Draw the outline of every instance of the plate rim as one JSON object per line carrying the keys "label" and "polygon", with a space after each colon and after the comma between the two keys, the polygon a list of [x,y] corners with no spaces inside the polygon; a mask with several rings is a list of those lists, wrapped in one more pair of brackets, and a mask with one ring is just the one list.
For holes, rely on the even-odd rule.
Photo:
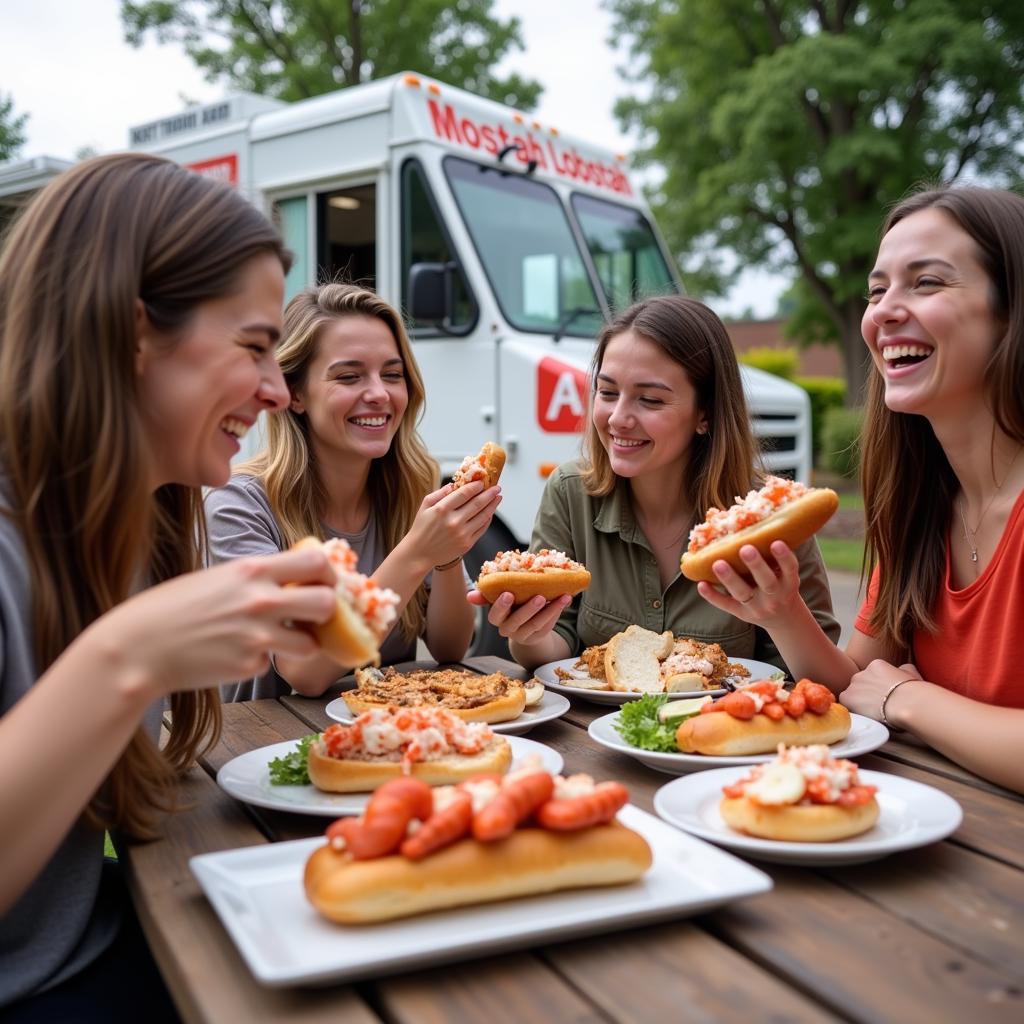
{"label": "plate rim", "polygon": [[665,797],[662,792],[672,786],[683,789],[691,785],[699,790],[689,798],[695,808],[707,793],[738,778],[748,766],[724,766],[704,771],[682,775],[664,784],[655,792],[653,801],[656,813],[665,821],[704,840],[724,847],[734,852],[755,856],[762,854],[773,862],[803,865],[852,863],[871,860],[938,842],[949,837],[963,822],[963,808],[957,800],[937,787],[895,774],[868,769],[859,771],[862,781],[879,786],[880,792],[890,781],[895,780],[895,787],[936,797],[950,817],[946,822],[916,836],[912,832],[904,836],[879,837],[873,840],[855,836],[845,840],[820,843],[801,843],[748,836],[725,827],[721,829],[708,828],[698,821],[696,829],[666,815],[664,809]]}
{"label": "plate rim", "polygon": [[[612,911],[593,898],[595,887],[522,897],[564,912],[532,914],[531,923],[520,920],[514,930],[500,936],[481,921],[503,904],[516,905],[520,899],[436,911],[407,921],[448,918],[469,913],[473,918],[468,931],[450,926],[435,933],[443,941],[429,949],[376,959],[348,960],[325,966],[322,961],[304,969],[301,963],[272,962],[270,955],[256,944],[245,924],[244,893],[259,884],[245,885],[246,872],[230,871],[235,858],[251,859],[249,869],[255,876],[271,867],[262,863],[265,857],[279,871],[296,867],[295,896],[317,922],[321,920],[301,892],[301,864],[323,840],[319,837],[197,854],[189,859],[189,867],[250,971],[258,981],[270,987],[352,981],[516,949],[520,949],[684,917],[769,891],[774,880],[760,868],[665,821],[658,816],[629,803],[620,813],[626,824],[642,834],[655,848],[655,860],[662,858],[661,872],[669,871],[675,862],[691,863],[695,854],[712,859],[714,871],[694,872],[700,883],[652,893],[642,879],[616,890],[633,892],[633,901]],[[399,930],[408,922],[404,919],[357,927],[366,929]],[[568,913],[556,903],[567,897],[573,904]],[[322,924],[333,929],[346,927],[323,920]]]}
{"label": "plate rim", "polygon": [[[615,732],[615,738],[597,736],[593,730],[607,725],[610,731],[615,731],[609,720],[621,712],[616,711],[594,718],[588,725],[588,735],[597,743],[608,749],[631,756],[645,764],[649,760],[662,765],[692,766],[696,772],[723,768],[744,767],[767,763],[774,758],[775,754],[747,755],[707,755],[654,751],[648,751],[630,745]],[[861,757],[876,751],[890,738],[891,733],[884,724],[866,716],[851,712],[851,721],[871,723],[870,728],[884,730],[884,735],[875,746],[863,751],[839,754],[845,758]]]}
{"label": "plate rim", "polygon": [[[246,751],[232,758],[218,769],[215,779],[218,786],[234,799],[240,802],[270,810],[320,817],[341,817],[359,814],[367,802],[372,791],[343,794],[320,794],[327,798],[333,795],[343,799],[347,802],[336,806],[322,805],[306,805],[276,801],[259,793],[242,796],[228,787],[224,780],[229,776],[228,769],[247,759],[258,760],[255,756],[260,754],[265,772],[270,759],[290,752],[300,740],[296,739],[269,744]],[[559,771],[564,770],[564,758],[560,752],[550,745],[523,736],[505,735],[505,739],[513,746],[513,760],[518,756],[514,749],[517,742],[539,746],[550,752],[560,764]],[[298,788],[314,790],[311,784]],[[259,785],[262,776],[251,784]]]}
{"label": "plate rim", "polygon": [[[581,687],[575,687],[558,681],[554,674],[554,667],[566,668],[580,660],[577,656],[545,663],[533,669],[533,674],[543,685],[567,696],[578,696],[598,703],[611,704],[620,704],[645,695],[640,691],[626,691],[598,690]],[[714,696],[728,692],[724,687],[705,690],[678,691],[674,696],[680,699],[708,694]],[[727,655],[731,662],[765,665],[771,664],[756,659]],[[555,681],[543,678],[538,674],[545,670],[551,670],[549,674]],[[773,666],[773,671],[781,671]]]}
{"label": "plate rim", "polygon": [[[550,713],[546,713],[543,717],[523,720],[521,715],[531,709],[527,708],[517,718],[498,723],[490,724],[490,729],[500,735],[518,735],[536,726],[560,718],[571,709],[571,703],[565,695],[555,690],[545,687],[545,694],[535,707],[539,707],[549,697],[555,700],[556,705],[560,710],[548,709]],[[336,718],[330,714],[329,708],[340,701],[344,704],[344,691],[325,705],[324,711],[332,721],[341,724],[348,724],[355,719],[351,715],[346,719]],[[559,701],[565,701],[564,707],[560,705]]]}

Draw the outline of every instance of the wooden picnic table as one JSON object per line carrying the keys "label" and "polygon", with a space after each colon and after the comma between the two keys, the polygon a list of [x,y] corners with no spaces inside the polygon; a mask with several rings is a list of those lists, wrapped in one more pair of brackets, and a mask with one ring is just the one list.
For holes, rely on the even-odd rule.
{"label": "wooden picnic table", "polygon": [[[524,1020],[585,1022],[714,1021],[944,1021],[991,1022],[1024,1020],[1024,799],[972,775],[931,750],[897,739],[858,761],[862,766],[927,783],[953,796],[965,811],[962,826],[947,840],[858,866],[814,868],[756,864],[774,879],[773,891],[699,916],[394,976],[323,988],[266,988],[256,982],[190,871],[188,859],[196,854],[319,835],[328,820],[241,805],[213,781],[222,764],[256,747],[299,738],[330,723],[324,711],[328,698],[291,697],[225,705],[222,740],[186,779],[183,798],[191,807],[167,821],[162,840],[129,849],[125,858],[135,903],[152,948],[182,1017],[189,1022],[280,1021],[418,1024],[521,1024]],[[592,742],[587,725],[609,708],[580,702],[559,720],[537,726],[528,736],[561,751],[567,771],[627,782],[634,803],[651,812],[654,792],[670,778]],[[526,675],[510,662],[483,657],[465,662],[474,670]]]}

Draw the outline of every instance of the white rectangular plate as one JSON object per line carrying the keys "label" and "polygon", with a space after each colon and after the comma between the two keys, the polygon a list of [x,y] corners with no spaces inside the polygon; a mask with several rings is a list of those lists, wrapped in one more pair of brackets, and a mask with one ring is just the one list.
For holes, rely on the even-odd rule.
{"label": "white rectangular plate", "polygon": [[316,838],[193,856],[189,865],[257,980],[269,986],[349,981],[460,960],[702,912],[732,900],[765,892],[773,886],[770,877],[743,861],[673,827],[634,806],[626,806],[619,814],[620,821],[645,836],[653,851],[653,865],[641,880],[626,886],[594,887],[449,910],[364,927],[338,925],[321,918],[304,896],[302,877],[306,859],[325,840]]}

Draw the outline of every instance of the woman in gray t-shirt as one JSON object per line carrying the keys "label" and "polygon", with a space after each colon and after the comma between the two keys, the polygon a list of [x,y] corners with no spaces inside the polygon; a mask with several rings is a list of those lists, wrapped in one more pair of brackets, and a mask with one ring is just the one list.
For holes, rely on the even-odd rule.
{"label": "woman in gray t-shirt", "polygon": [[[220,720],[219,682],[263,670],[272,650],[296,657],[315,653],[315,642],[290,622],[327,620],[335,605],[332,570],[321,552],[304,551],[201,571],[200,488],[226,483],[238,439],[263,411],[279,409],[289,400],[275,354],[288,256],[273,226],[236,191],[153,156],[119,154],[82,162],[42,190],[19,218],[0,253],[0,779],[0,834],[4,835],[0,895],[0,1015],[3,1019],[168,1020],[175,1014],[144,943],[121,916],[131,910],[122,885],[104,865],[104,830],[126,838],[152,836],[172,800],[177,778],[208,744]],[[159,750],[156,743],[164,699],[176,694],[169,743]]]}
{"label": "woman in gray t-shirt", "polygon": [[[424,404],[423,385],[401,317],[396,310],[372,292],[358,286],[333,283],[307,289],[289,301],[278,356],[291,397],[287,410],[267,423],[267,449],[241,466],[227,486],[206,495],[211,554],[215,561],[283,550],[304,536],[345,538],[359,555],[359,569],[401,596],[400,617],[381,649],[384,664],[412,659],[419,636],[439,663],[462,659],[472,636],[475,615],[465,596],[469,582],[461,558],[486,530],[500,501],[500,489],[475,481],[455,490],[438,487],[438,469],[415,429]],[[293,689],[307,696],[319,696],[341,673],[327,655],[300,660],[280,655],[267,675],[227,689],[228,699],[273,696]]]}

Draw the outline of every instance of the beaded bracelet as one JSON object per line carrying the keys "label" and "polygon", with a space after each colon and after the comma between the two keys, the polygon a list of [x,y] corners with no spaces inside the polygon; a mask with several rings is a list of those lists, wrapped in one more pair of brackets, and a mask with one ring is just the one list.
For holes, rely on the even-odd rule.
{"label": "beaded bracelet", "polygon": [[898,680],[888,689],[882,698],[880,705],[880,721],[887,727],[898,731],[902,731],[899,727],[889,722],[886,716],[886,706],[889,699],[896,690],[906,682],[915,681],[919,681],[912,677],[906,677]]}
{"label": "beaded bracelet", "polygon": [[462,561],[463,557],[464,556],[460,555],[448,562],[434,566],[433,572],[443,572],[454,567]]}

